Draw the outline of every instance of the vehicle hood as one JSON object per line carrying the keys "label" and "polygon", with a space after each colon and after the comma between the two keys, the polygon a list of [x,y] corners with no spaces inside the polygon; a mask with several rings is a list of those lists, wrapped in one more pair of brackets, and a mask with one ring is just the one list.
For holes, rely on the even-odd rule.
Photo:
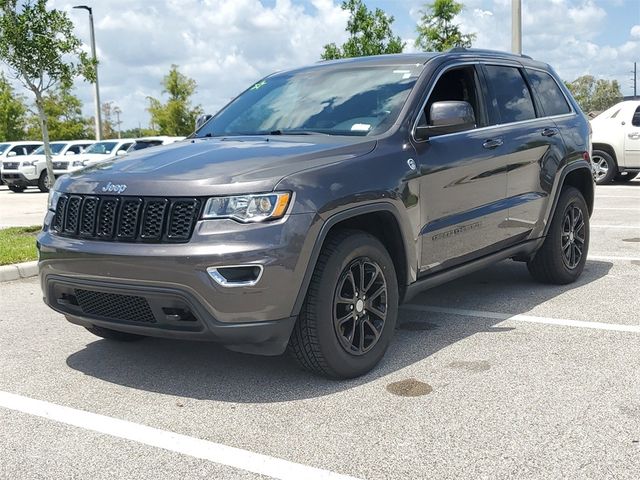
{"label": "vehicle hood", "polygon": [[[197,139],[143,150],[102,162],[61,178],[55,188],[63,192],[97,194],[119,192],[127,195],[180,196],[217,195],[271,191],[282,178],[305,169],[341,161],[363,155],[373,150],[377,141],[362,137],[313,136],[258,136]],[[121,186],[115,189],[106,187],[110,184]]]}

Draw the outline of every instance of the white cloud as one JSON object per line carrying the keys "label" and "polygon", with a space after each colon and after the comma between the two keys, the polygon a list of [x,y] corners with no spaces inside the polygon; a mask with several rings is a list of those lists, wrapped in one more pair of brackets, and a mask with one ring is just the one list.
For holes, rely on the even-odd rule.
{"label": "white cloud", "polygon": [[[319,59],[324,44],[334,41],[340,45],[346,38],[345,27],[348,15],[340,8],[341,0],[277,0],[266,5],[259,0],[103,0],[94,3],[102,101],[115,101],[123,111],[124,127],[146,126],[149,117],[145,110],[148,96],[160,97],[160,82],[172,63],[180,65],[181,71],[198,81],[198,91],[194,100],[210,112],[214,112],[247,86],[268,73],[314,62]],[[617,44],[606,44],[602,39],[606,33],[607,3],[593,0],[524,0],[523,5],[523,52],[554,66],[563,78],[570,80],[587,73],[606,78],[617,78],[625,89],[633,61],[640,59],[640,24],[632,26],[627,38]],[[464,0],[465,8],[457,20],[465,31],[477,33],[476,47],[509,51],[511,42],[511,0]],[[392,13],[404,10],[404,25],[397,19],[394,28],[406,37],[415,37],[415,25],[426,0],[404,0],[387,7],[381,0],[376,4],[371,0],[371,7],[380,6]],[[77,33],[86,43],[89,39],[88,19],[85,11],[72,10],[74,0],[50,0],[51,6],[67,10],[75,24]],[[77,92],[84,102],[86,115],[92,115],[92,87],[78,81]],[[415,51],[414,38],[404,38],[407,52]]]}

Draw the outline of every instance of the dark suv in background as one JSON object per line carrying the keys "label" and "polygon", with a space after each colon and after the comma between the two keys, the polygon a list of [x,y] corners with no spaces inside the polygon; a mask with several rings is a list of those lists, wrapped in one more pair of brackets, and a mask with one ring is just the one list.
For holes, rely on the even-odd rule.
{"label": "dark suv in background", "polygon": [[303,367],[332,378],[361,376],[379,363],[393,336],[400,303],[420,291],[506,258],[523,261],[537,280],[559,284],[573,282],[582,272],[587,255],[594,188],[589,159],[589,123],[561,81],[549,66],[526,57],[490,51],[461,49],[446,53],[391,55],[325,62],[269,76],[254,84],[204,124],[187,141],[135,153],[60,178],[51,194],[43,231],[38,238],[42,289],[48,305],[102,338],[133,341],[148,336],[212,340],[238,351],[277,356],[288,349]]}

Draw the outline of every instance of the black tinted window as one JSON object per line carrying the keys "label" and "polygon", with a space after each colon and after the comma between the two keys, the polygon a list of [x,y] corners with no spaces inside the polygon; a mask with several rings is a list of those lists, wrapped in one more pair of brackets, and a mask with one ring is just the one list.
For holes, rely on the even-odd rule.
{"label": "black tinted window", "polygon": [[500,118],[500,123],[509,123],[536,118],[535,111],[529,90],[520,72],[517,68],[500,66],[487,65],[486,70],[489,84],[491,85],[494,97],[492,101],[493,107],[499,112]]}
{"label": "black tinted window", "polygon": [[632,125],[638,127],[640,127],[640,107],[638,107],[634,113],[633,117],[632,118]]}
{"label": "black tinted window", "polygon": [[531,70],[527,69],[527,73],[535,94],[539,101],[546,116],[551,116],[564,114],[572,112],[563,94],[555,80],[548,74],[544,72],[536,70]]}

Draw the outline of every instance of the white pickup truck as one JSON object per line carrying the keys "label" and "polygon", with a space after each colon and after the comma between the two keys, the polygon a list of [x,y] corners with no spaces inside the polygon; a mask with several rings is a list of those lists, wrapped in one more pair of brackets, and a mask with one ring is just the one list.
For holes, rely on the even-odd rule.
{"label": "white pickup truck", "polygon": [[597,184],[604,184],[613,181],[623,182],[631,180],[640,173],[640,100],[621,102],[603,112],[591,121],[593,149],[592,157],[594,172]]}

